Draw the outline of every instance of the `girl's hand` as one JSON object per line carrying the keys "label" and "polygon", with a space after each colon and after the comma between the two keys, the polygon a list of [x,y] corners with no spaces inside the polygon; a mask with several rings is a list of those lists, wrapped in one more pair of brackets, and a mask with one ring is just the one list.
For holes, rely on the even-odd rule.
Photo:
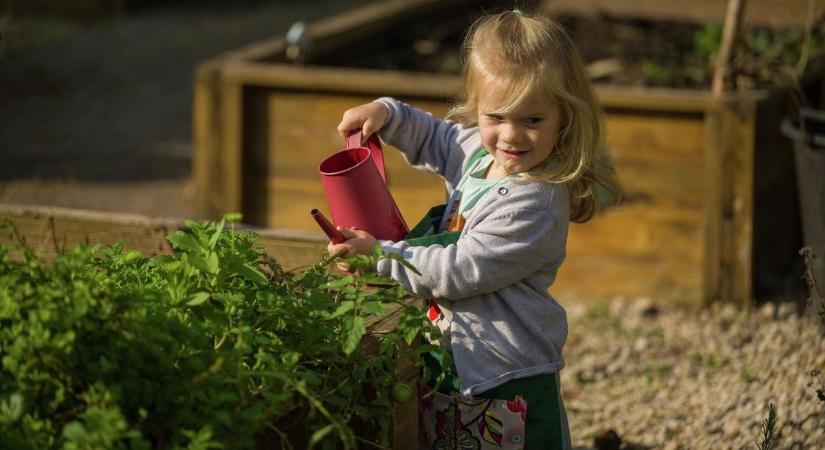
{"label": "girl's hand", "polygon": [[376,101],[364,104],[350,109],[344,112],[342,119],[337,128],[337,131],[345,140],[352,130],[362,129],[362,139],[366,140],[370,136],[381,129],[388,118],[389,112],[386,106],[382,103]]}
{"label": "girl's hand", "polygon": [[[334,257],[351,257],[360,254],[372,254],[377,241],[372,235],[363,230],[351,229],[337,227],[347,240],[340,244],[329,243],[327,249],[329,254]],[[341,270],[349,272],[350,270],[349,264],[339,262],[335,265]]]}

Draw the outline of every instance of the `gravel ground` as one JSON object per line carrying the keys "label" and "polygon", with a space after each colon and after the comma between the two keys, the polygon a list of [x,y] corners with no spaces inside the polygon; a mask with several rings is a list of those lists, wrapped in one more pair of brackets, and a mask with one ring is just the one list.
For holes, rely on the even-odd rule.
{"label": "gravel ground", "polygon": [[825,342],[822,338],[822,321],[815,313],[798,314],[796,303],[771,303],[752,309],[738,309],[731,304],[699,310],[656,305],[647,299],[629,301],[618,299],[607,304],[569,308],[570,334],[565,353],[569,365],[562,373],[562,382],[575,446],[580,449],[594,448],[594,437],[612,428],[623,441],[621,449],[753,449],[760,440],[762,421],[768,417],[768,403],[776,406],[780,437],[776,449],[825,449],[825,403],[818,398],[817,388],[825,388],[825,378],[816,371],[825,372]]}

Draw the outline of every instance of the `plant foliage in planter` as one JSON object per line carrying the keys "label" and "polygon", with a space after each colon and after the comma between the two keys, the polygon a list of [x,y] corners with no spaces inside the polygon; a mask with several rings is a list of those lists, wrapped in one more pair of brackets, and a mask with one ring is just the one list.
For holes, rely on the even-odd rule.
{"label": "plant foliage in planter", "polygon": [[[0,449],[234,449],[294,447],[353,448],[364,443],[355,426],[368,429],[376,444],[387,446],[392,404],[391,396],[400,357],[420,334],[434,332],[418,309],[404,303],[405,290],[386,279],[376,280],[365,269],[348,275],[327,272],[328,259],[299,273],[287,272],[255,247],[256,234],[225,229],[228,217],[218,223],[187,223],[189,230],[168,236],[177,253],[146,258],[121,246],[78,246],[47,263],[16,238],[17,245],[0,246]],[[389,304],[402,304],[399,327],[380,338],[377,352],[360,352],[366,317],[384,314]],[[365,268],[380,255],[349,260],[355,268]],[[1,226],[16,236],[16,231],[7,222]],[[366,287],[380,281],[383,288]]]}

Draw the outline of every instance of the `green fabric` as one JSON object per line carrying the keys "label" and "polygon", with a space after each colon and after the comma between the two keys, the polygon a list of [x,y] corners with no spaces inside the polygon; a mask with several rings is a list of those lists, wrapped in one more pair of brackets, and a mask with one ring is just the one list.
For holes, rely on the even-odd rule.
{"label": "green fabric", "polygon": [[[424,246],[437,245],[446,246],[452,244],[456,244],[461,232],[447,232],[437,233],[439,225],[441,221],[447,206],[445,203],[431,208],[427,213],[424,218],[409,231],[404,240],[411,246]],[[485,150],[480,150],[474,154],[468,162],[465,171],[472,167],[476,162],[488,154]]]}
{"label": "green fabric", "polygon": [[494,160],[491,155],[484,158],[479,158],[480,162],[477,166],[470,165],[468,171],[476,167],[476,172],[471,172],[464,183],[459,210],[458,213],[465,213],[471,210],[486,193],[492,188],[513,178],[513,176],[508,176],[498,179],[489,180],[485,178],[485,174],[486,170]]}
{"label": "green fabric", "polygon": [[443,204],[431,208],[425,216],[405,237],[405,241],[411,246],[421,246],[440,245],[445,246],[457,243],[459,237],[461,232],[451,232],[435,233],[447,206]]}
{"label": "green fabric", "polygon": [[542,374],[536,376],[512,380],[476,396],[482,398],[511,399],[518,395],[522,396],[527,403],[527,408],[525,434],[525,450],[537,450],[541,449],[554,450],[570,449],[569,427],[561,398],[559,378],[558,374]]}

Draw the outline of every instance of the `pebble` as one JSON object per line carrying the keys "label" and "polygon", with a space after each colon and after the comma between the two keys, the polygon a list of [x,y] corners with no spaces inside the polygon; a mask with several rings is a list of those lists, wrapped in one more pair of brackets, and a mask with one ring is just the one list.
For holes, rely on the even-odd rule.
{"label": "pebble", "polygon": [[597,433],[613,429],[623,442],[632,443],[635,448],[658,448],[671,450],[701,448],[754,448],[761,435],[762,422],[767,418],[769,402],[776,406],[780,440],[777,448],[825,448],[825,403],[817,398],[816,389],[825,389],[825,376],[811,376],[813,369],[825,370],[825,344],[822,319],[815,315],[799,315],[795,303],[766,304],[748,312],[729,303],[699,310],[658,303],[649,298],[635,299],[615,298],[607,308],[600,304],[599,314],[578,313],[570,316],[570,335],[564,353],[569,367],[561,372],[563,390],[576,393],[567,410],[575,450],[593,450]]}

